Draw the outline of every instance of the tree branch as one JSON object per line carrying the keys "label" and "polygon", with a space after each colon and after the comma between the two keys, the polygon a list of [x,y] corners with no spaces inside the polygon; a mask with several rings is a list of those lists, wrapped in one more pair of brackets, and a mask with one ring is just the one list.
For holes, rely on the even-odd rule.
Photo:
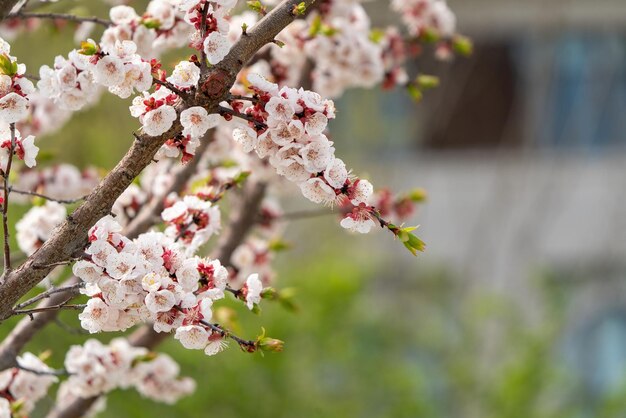
{"label": "tree branch", "polygon": [[11,261],[8,219],[9,197],[9,180],[14,152],[16,144],[16,138],[15,123],[10,124],[11,139],[8,158],[6,168],[2,173],[3,181],[3,189],[4,195],[2,205],[2,216],[3,230],[4,246],[3,257],[4,263],[3,276],[11,270]]}
{"label": "tree branch", "polygon": [[0,0],[0,21],[5,19],[6,17],[17,3],[20,1],[18,0]]}
{"label": "tree branch", "polygon": [[[0,345],[0,370],[4,370],[16,365],[16,358],[23,348],[33,337],[38,332],[51,321],[57,317],[58,311],[45,311],[34,315],[30,318],[23,318],[12,330]],[[38,305],[38,307],[47,307],[69,302],[75,295],[64,292],[58,292],[51,295]],[[64,287],[78,284],[80,282],[78,278],[72,277],[65,282]]]}
{"label": "tree branch", "polygon": [[[158,150],[169,139],[175,137],[183,131],[180,122],[176,121],[168,131],[157,137],[152,137],[145,134],[140,135],[120,162],[100,183],[87,198],[85,202],[74,211],[63,224],[59,226],[45,243],[18,268],[4,275],[0,290],[0,322],[10,316],[14,304],[48,274],[52,268],[33,269],[33,265],[43,266],[68,260],[73,254],[87,245],[87,231],[101,218],[110,212],[114,202],[151,161]],[[294,20],[293,8],[301,2],[297,0],[285,0],[256,24],[248,34],[235,43],[223,61],[211,69],[201,82],[202,87],[196,94],[193,105],[204,106],[210,113],[215,111],[218,103],[226,99],[238,73],[246,62],[254,55],[256,51],[269,42],[285,27]],[[304,0],[305,6],[310,6],[316,0]],[[182,111],[185,105],[177,104],[177,110]]]}
{"label": "tree branch", "polygon": [[84,17],[71,14],[55,13],[39,13],[18,11],[18,12],[9,14],[5,17],[8,19],[12,18],[25,20],[28,19],[40,19],[63,20],[75,22],[80,23],[87,22],[91,22],[102,25],[106,27],[112,26],[114,24],[111,21],[104,19],[96,17]]}
{"label": "tree branch", "polygon": [[68,296],[74,296],[79,294],[79,290],[84,287],[84,282],[77,283],[57,288],[52,288],[46,291],[41,293],[36,296],[21,303],[16,305],[14,309],[21,309],[25,307],[29,306],[43,299],[48,298],[53,295],[59,293],[64,293]]}
{"label": "tree branch", "polygon": [[13,193],[30,196],[43,198],[45,200],[51,201],[63,204],[72,204],[81,201],[85,200],[87,196],[82,196],[78,198],[74,199],[59,199],[55,198],[42,194],[33,191],[29,191],[16,189],[9,185],[8,188],[9,193]]}

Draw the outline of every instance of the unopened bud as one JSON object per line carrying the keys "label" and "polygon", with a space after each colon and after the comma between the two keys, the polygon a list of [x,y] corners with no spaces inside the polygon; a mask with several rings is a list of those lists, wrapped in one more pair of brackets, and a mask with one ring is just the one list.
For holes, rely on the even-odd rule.
{"label": "unopened bud", "polygon": [[284,341],[268,337],[264,337],[257,341],[257,347],[263,351],[268,352],[279,352],[283,351],[284,345]]}

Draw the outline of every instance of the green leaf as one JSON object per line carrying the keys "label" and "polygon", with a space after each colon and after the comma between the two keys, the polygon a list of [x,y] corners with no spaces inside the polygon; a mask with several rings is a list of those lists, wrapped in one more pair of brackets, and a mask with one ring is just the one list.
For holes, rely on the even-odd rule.
{"label": "green leaf", "polygon": [[416,102],[417,102],[421,101],[423,97],[423,93],[417,85],[413,83],[409,83],[406,87],[410,97]]}
{"label": "green leaf", "polygon": [[9,56],[5,54],[1,54],[0,57],[0,72],[1,72],[6,75],[11,76],[15,75],[17,72],[17,63],[12,63],[10,58]]}
{"label": "green leaf", "polygon": [[303,16],[306,11],[306,6],[305,2],[302,2],[294,6],[293,11],[292,11],[295,16]]}
{"label": "green leaf", "polygon": [[259,0],[251,0],[247,1],[247,6],[252,10],[264,16],[267,12],[266,8],[262,4]]}
{"label": "green leaf", "polygon": [[455,51],[459,54],[464,56],[468,56],[472,54],[473,50],[473,42],[467,37],[460,35],[456,35],[452,41],[452,46]]}
{"label": "green leaf", "polygon": [[416,77],[416,82],[419,87],[421,90],[425,90],[435,88],[439,86],[439,78],[435,76],[423,74],[421,74]]}

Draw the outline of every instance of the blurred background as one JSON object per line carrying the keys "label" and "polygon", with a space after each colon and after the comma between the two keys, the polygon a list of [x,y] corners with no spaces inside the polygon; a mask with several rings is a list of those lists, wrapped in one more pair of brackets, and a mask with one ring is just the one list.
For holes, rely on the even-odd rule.
{"label": "blurred background", "polygon": [[[244,354],[234,348],[211,358],[170,341],[162,347],[182,364],[183,374],[196,378],[199,391],[174,406],[157,405],[131,392],[113,392],[105,417],[171,416],[182,417],[432,417],[487,418],[626,417],[626,58],[626,3],[622,0],[449,0],[460,31],[475,40],[474,55],[447,63],[437,62],[427,51],[414,65],[418,71],[439,76],[442,84],[416,105],[404,92],[350,91],[337,102],[338,116],[330,128],[338,155],[375,185],[401,191],[424,186],[430,197],[412,222],[421,224],[420,235],[427,243],[427,251],[415,259],[383,232],[360,237],[344,233],[331,216],[293,222],[285,237],[294,247],[277,258],[278,287],[296,287],[298,310],[295,314],[266,302],[261,317],[238,310],[243,335],[255,335],[263,324],[271,335],[286,341],[285,352],[262,357]],[[109,170],[129,146],[136,124],[119,98],[108,96],[95,108],[79,114],[57,134],[38,141],[42,150],[58,159],[84,166],[91,163]],[[21,38],[12,51],[34,69],[74,46],[68,36],[51,29]],[[54,323],[28,348],[33,351],[53,348],[53,360],[59,366],[67,344],[82,342],[86,336],[69,333]],[[376,27],[397,21],[384,0],[367,3]],[[310,208],[294,190],[283,198],[288,208]],[[72,313],[63,315],[62,323],[76,323]]]}

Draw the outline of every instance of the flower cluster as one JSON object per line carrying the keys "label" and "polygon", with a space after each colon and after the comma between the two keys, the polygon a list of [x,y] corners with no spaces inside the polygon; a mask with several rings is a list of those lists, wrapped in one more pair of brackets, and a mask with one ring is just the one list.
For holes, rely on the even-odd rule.
{"label": "flower cluster", "polygon": [[162,134],[169,130],[177,118],[177,113],[174,105],[178,99],[178,96],[166,88],[158,88],[155,92],[151,93],[144,92],[142,96],[138,96],[134,98],[130,107],[130,112],[133,117],[138,117],[142,125],[143,131],[150,136],[157,136]]}
{"label": "flower cluster", "polygon": [[251,237],[237,247],[233,253],[232,259],[232,263],[235,270],[235,276],[232,280],[238,279],[242,281],[253,272],[257,272],[259,278],[262,282],[267,284],[271,282],[275,274],[272,268],[273,254],[268,241],[258,237]]}
{"label": "flower cluster", "polygon": [[342,227],[363,233],[368,232],[375,223],[370,218],[371,206],[367,205],[374,188],[368,181],[350,176],[344,162],[340,159],[335,157],[332,142],[323,134],[329,119],[336,117],[333,101],[324,100],[316,93],[302,89],[298,90],[286,87],[279,89],[277,85],[269,82],[256,74],[249,74],[250,89],[256,93],[258,100],[245,110],[246,114],[255,118],[254,129],[249,126],[235,129],[233,136],[248,152],[254,150],[260,158],[267,158],[278,174],[297,184],[305,197],[313,202],[329,205],[339,204],[347,200],[355,207],[341,223]]}
{"label": "flower cluster", "polygon": [[93,74],[94,81],[98,84],[107,87],[110,92],[122,98],[128,98],[134,91],[143,92],[149,90],[152,85],[152,67],[150,63],[142,59],[137,52],[137,45],[132,41],[127,40],[121,41],[116,41],[112,47],[98,51],[98,47],[95,42],[90,40],[83,47],[83,54],[89,55],[89,67]]}
{"label": "flower cluster", "polygon": [[194,195],[187,195],[182,200],[178,200],[162,212],[162,218],[165,222],[167,226],[165,231],[165,235],[185,245],[189,254],[193,254],[199,247],[207,242],[213,235],[219,231],[221,224],[221,220],[219,208],[212,205],[211,201],[206,201]]}
{"label": "flower cluster", "polygon": [[193,157],[202,137],[208,130],[217,126],[222,119],[219,115],[209,114],[203,107],[195,106],[183,110],[180,115],[180,121],[183,128],[182,134],[174,138],[170,138],[159,151],[159,156],[176,157],[182,153],[182,157],[181,161],[184,163],[188,162]]}
{"label": "flower cluster", "polygon": [[4,173],[7,169],[9,159],[11,155],[17,156],[21,161],[22,159],[27,167],[32,167],[36,165],[36,159],[39,149],[34,143],[35,137],[30,135],[22,139],[21,133],[16,129],[12,130],[9,124],[0,122],[0,168]]}
{"label": "flower cluster", "polygon": [[456,28],[456,18],[454,14],[450,9],[445,0],[392,0],[392,8],[401,14],[403,21],[407,27],[411,35],[418,37],[430,32],[434,32],[437,36],[444,37],[448,37],[453,36]]}
{"label": "flower cluster", "polygon": [[17,240],[19,247],[25,254],[30,255],[39,249],[41,246],[49,237],[54,228],[60,224],[65,220],[67,213],[66,208],[61,204],[51,201],[47,201],[44,205],[32,207],[16,224]]}
{"label": "flower cluster", "polygon": [[10,55],[10,46],[4,39],[0,38],[0,121],[4,124],[9,124],[18,122],[28,116],[28,108],[29,104],[27,95],[34,93],[35,89],[33,83],[23,76],[26,70],[25,64],[18,64],[16,58]]}
{"label": "flower cluster", "polygon": [[137,52],[142,56],[148,58],[157,58],[164,50],[183,46],[188,42],[192,29],[181,17],[177,7],[178,1],[162,0],[152,0],[148,5],[146,12],[140,16],[132,7],[124,5],[113,7],[110,11],[110,18],[114,25],[106,29],[101,39],[102,49],[108,52],[114,49],[118,41],[132,40],[137,46]]}
{"label": "flower cluster", "polygon": [[[20,170],[19,175],[14,185],[16,189],[29,192],[37,192],[53,199],[62,200],[66,200],[77,199],[86,195],[99,183],[99,176],[97,170],[93,167],[87,168],[81,171],[77,167],[70,164],[59,164],[46,167],[40,170],[27,168]],[[13,202],[25,203],[31,198],[28,196],[15,194],[11,196]]]}
{"label": "flower cluster", "polygon": [[312,73],[313,89],[326,97],[339,97],[347,88],[360,87],[370,88],[382,81],[384,72],[381,46],[370,39],[370,20],[362,5],[355,2],[331,2],[323,8],[321,13],[310,18],[311,32],[317,32],[315,36],[305,44],[305,52],[315,63],[315,67]]}
{"label": "flower cluster", "polygon": [[231,47],[231,43],[228,37],[229,28],[229,24],[226,18],[231,8],[236,4],[236,0],[180,0],[180,10],[185,13],[184,17],[185,21],[194,27],[195,31],[191,36],[190,46],[198,50],[203,51],[206,56],[209,63],[214,65],[221,61],[229,51]]}
{"label": "flower cluster", "polygon": [[51,100],[60,108],[75,111],[83,108],[96,102],[99,98],[99,94],[100,90],[94,80],[93,74],[90,70],[89,57],[78,52],[78,50],[72,50],[68,55],[67,59],[62,56],[57,56],[55,59],[53,69],[44,64],[39,70],[40,80],[37,84],[38,89],[42,96]]}
{"label": "flower cluster", "polygon": [[30,414],[34,408],[36,403],[46,395],[50,386],[58,381],[57,377],[49,374],[44,374],[53,371],[41,359],[29,352],[17,357],[17,364],[22,368],[16,368],[10,369],[0,372],[0,417],[4,417],[11,418],[11,404],[18,406],[19,416],[26,416]]}
{"label": "flower cluster", "polygon": [[65,359],[65,367],[70,376],[62,385],[66,386],[65,394],[80,397],[89,397],[103,394],[118,388],[134,387],[143,395],[153,400],[168,403],[173,403],[180,398],[191,393],[195,390],[195,382],[189,378],[179,378],[179,367],[170,357],[164,354],[150,354],[146,348],[131,346],[126,339],[118,338],[111,341],[110,345],[105,345],[94,339],[87,340],[82,346],[77,345],[70,348]]}
{"label": "flower cluster", "polygon": [[[73,267],[73,273],[87,283],[83,292],[91,297],[79,317],[82,327],[92,332],[124,330],[140,322],[151,322],[157,332],[176,332],[176,336],[186,348],[204,349],[208,355],[218,352],[217,348],[224,346],[222,333],[211,329],[208,324],[212,316],[211,308],[215,300],[222,299],[227,286],[228,273],[218,260],[203,259],[196,257],[186,258],[181,246],[163,233],[151,232],[143,234],[132,242],[120,233],[122,227],[109,216],[100,220],[89,232],[90,246],[85,250],[91,259],[78,261]],[[251,291],[249,300],[254,300],[256,293]]]}

